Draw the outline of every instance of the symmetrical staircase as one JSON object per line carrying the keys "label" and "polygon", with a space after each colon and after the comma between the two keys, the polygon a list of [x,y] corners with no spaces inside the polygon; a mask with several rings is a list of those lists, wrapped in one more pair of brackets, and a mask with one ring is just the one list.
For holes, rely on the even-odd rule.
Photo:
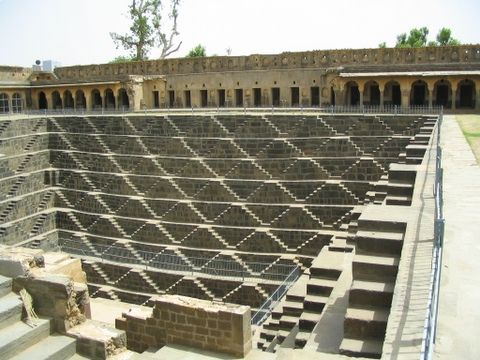
{"label": "symmetrical staircase", "polygon": [[287,293],[285,297],[273,310],[271,316],[264,324],[259,336],[257,347],[268,352],[275,352],[280,345],[299,349],[304,348],[314,329],[320,320],[324,309],[329,301],[330,296],[343,270],[343,253],[330,251],[326,246],[309,268],[309,273],[302,275]]}
{"label": "symmetrical staircase", "polygon": [[392,299],[403,243],[405,228],[405,223],[376,220],[367,220],[360,217],[358,221],[358,229],[354,238],[356,245],[356,253],[352,262],[353,280],[349,293],[349,304],[345,318],[344,327],[344,338],[340,346],[340,353],[349,356],[359,356],[373,358],[381,358],[382,350]]}

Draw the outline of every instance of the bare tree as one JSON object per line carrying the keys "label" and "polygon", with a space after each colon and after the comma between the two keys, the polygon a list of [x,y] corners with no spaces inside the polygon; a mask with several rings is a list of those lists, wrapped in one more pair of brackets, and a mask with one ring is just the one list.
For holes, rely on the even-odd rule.
{"label": "bare tree", "polygon": [[[177,27],[178,9],[181,0],[170,0],[170,4],[167,15],[168,19],[163,16],[164,8],[161,0],[132,0],[129,10],[129,14],[131,21],[130,31],[126,34],[110,33],[110,35],[114,41],[117,48],[122,47],[130,52],[130,55],[133,60],[146,60],[149,52],[154,46],[158,46],[161,51],[160,58],[164,58],[180,49],[181,42],[175,45],[175,39],[179,34]],[[171,28],[170,32],[164,31],[170,21],[171,23]]]}
{"label": "bare tree", "polygon": [[116,44],[117,48],[122,47],[130,52],[132,59],[137,60],[145,60],[149,51],[154,44],[153,29],[151,25],[152,17],[153,12],[159,4],[160,0],[132,0],[132,3],[129,7],[129,13],[131,20],[130,32],[125,34],[110,33],[110,35]]}
{"label": "bare tree", "polygon": [[153,28],[156,34],[156,44],[160,47],[161,51],[160,58],[163,59],[175,52],[178,51],[182,43],[181,41],[177,44],[175,44],[175,39],[179,34],[177,26],[178,10],[181,0],[171,0],[168,13],[168,17],[171,23],[171,28],[169,33],[164,30],[166,22],[163,16],[163,12],[164,8],[160,0],[159,0],[158,4],[154,10],[153,19]]}

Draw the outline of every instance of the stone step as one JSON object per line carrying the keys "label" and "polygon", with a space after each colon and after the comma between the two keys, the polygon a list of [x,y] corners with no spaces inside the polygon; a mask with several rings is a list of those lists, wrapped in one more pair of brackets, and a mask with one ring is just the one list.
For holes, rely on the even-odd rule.
{"label": "stone step", "polygon": [[329,298],[325,296],[311,295],[307,295],[305,299],[303,304],[304,310],[309,312],[316,313],[320,314],[323,310],[328,301]]}
{"label": "stone step", "polygon": [[310,278],[307,284],[307,294],[310,295],[318,295],[329,296],[332,290],[336,284],[336,280],[323,279],[317,278]]}
{"label": "stone step", "polygon": [[301,349],[303,349],[305,346],[311,335],[311,332],[309,331],[300,331],[296,334],[295,341],[295,347]]}
{"label": "stone step", "polygon": [[279,330],[290,330],[298,323],[299,319],[298,317],[292,316],[287,316],[285,315],[281,317],[279,321]]}
{"label": "stone step", "polygon": [[38,319],[34,328],[22,322],[17,322],[0,330],[0,359],[8,359],[42,340],[48,336],[50,332],[50,319]]}
{"label": "stone step", "polygon": [[303,302],[304,299],[306,294],[293,293],[291,294],[287,292],[286,297],[286,301],[295,302]]}
{"label": "stone step", "polygon": [[400,255],[402,250],[403,242],[403,233],[395,232],[369,231],[357,231],[355,238],[355,241],[357,245],[357,254],[377,253],[378,254],[382,253],[396,255]]}
{"label": "stone step", "polygon": [[411,197],[407,196],[387,196],[386,199],[386,204],[389,205],[409,206],[411,205],[412,199]]}
{"label": "stone step", "polygon": [[413,188],[414,188],[413,184],[403,183],[390,182],[388,185],[387,194],[393,196],[410,196],[410,198],[413,194]]}
{"label": "stone step", "polygon": [[390,165],[389,172],[389,181],[409,183],[412,184],[415,182],[416,174],[417,167],[409,164],[396,164],[394,163]]}
{"label": "stone step", "polygon": [[[74,354],[74,355],[68,358],[68,360],[90,360],[92,359],[83,356],[79,354]],[[131,359],[133,360],[132,357]]]}
{"label": "stone step", "polygon": [[284,330],[282,329],[277,332],[277,336],[276,337],[279,343],[283,343],[286,338],[290,335],[291,329]]}
{"label": "stone step", "polygon": [[277,331],[279,328],[279,324],[280,320],[278,319],[271,319],[271,320],[264,324],[263,327],[265,329]]}
{"label": "stone step", "polygon": [[22,312],[23,304],[19,297],[15,293],[11,293],[0,298],[0,329],[7,327],[16,322],[21,321]]}
{"label": "stone step", "polygon": [[311,278],[318,278],[336,280],[338,279],[342,271],[341,269],[330,268],[318,267],[311,265],[310,270]]}
{"label": "stone step", "polygon": [[384,255],[355,255],[352,263],[353,279],[356,280],[379,281],[388,281],[395,282],[396,276],[398,271],[399,257]]}
{"label": "stone step", "polygon": [[406,152],[407,158],[410,157],[418,157],[423,158],[424,155],[428,146],[427,145],[423,145],[411,144],[406,146]]}
{"label": "stone step", "polygon": [[6,295],[12,291],[12,279],[4,276],[0,275],[0,297]]}
{"label": "stone step", "polygon": [[365,231],[369,231],[392,232],[404,232],[406,226],[405,222],[397,222],[389,220],[390,221],[384,221],[376,219],[375,220],[371,219],[358,219],[358,230]]}
{"label": "stone step", "polygon": [[52,335],[32,346],[13,357],[11,360],[29,360],[33,359],[38,360],[60,360],[67,359],[74,355],[76,351],[76,340],[70,337],[59,335]]}
{"label": "stone step", "polygon": [[377,340],[365,340],[344,338],[341,343],[339,350],[340,354],[352,357],[381,358],[383,343],[383,341]]}
{"label": "stone step", "polygon": [[395,283],[391,282],[382,282],[380,281],[376,282],[368,281],[354,280],[350,289],[349,296],[349,304],[354,307],[357,306],[361,307],[364,306],[371,306],[389,308],[391,305]]}
{"label": "stone step", "polygon": [[[271,312],[272,319],[280,319],[283,314],[283,302],[282,302],[276,306],[275,305],[275,309]],[[281,306],[277,306],[280,305],[281,303]]]}
{"label": "stone step", "polygon": [[422,163],[423,159],[423,157],[418,157],[410,156],[405,159],[406,164],[417,165]]}
{"label": "stone step", "polygon": [[126,347],[126,336],[125,331],[117,329],[111,325],[92,320],[87,320],[87,321],[68,330],[67,334],[77,339],[77,352],[83,356],[99,359],[106,359],[111,353],[120,351]]}
{"label": "stone step", "polygon": [[431,137],[431,134],[416,134],[414,138],[414,142],[415,144],[428,145],[429,141]]}
{"label": "stone step", "polygon": [[319,321],[320,321],[321,316],[322,315],[317,313],[308,311],[304,311],[300,317],[299,322],[299,330],[302,331],[313,331],[314,328]]}
{"label": "stone step", "polygon": [[344,324],[344,334],[346,338],[363,339],[384,339],[389,314],[389,310],[381,308],[371,308],[367,309],[363,308],[357,308],[349,307],[346,312]]}
{"label": "stone step", "polygon": [[284,305],[283,306],[283,311],[284,315],[291,316],[299,317],[303,311],[303,303],[299,302],[296,302],[286,301]]}
{"label": "stone step", "polygon": [[422,126],[421,128],[420,126],[419,133],[422,134],[431,134],[434,129],[434,126]]}
{"label": "stone step", "polygon": [[277,332],[273,330],[263,329],[262,330],[260,333],[260,338],[263,339],[264,339],[270,342],[274,339],[277,333]]}

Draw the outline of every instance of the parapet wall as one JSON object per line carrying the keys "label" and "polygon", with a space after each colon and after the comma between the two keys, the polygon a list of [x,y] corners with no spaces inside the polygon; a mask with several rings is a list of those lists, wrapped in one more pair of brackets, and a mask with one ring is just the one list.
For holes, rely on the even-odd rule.
{"label": "parapet wall", "polygon": [[139,352],[143,352],[150,347],[158,348],[170,344],[178,344],[244,357],[252,348],[250,317],[250,307],[225,304],[217,304],[207,301],[180,296],[165,295],[156,299],[153,310],[150,315],[132,310],[116,321],[116,327],[126,331],[129,349]]}
{"label": "parapet wall", "polygon": [[480,45],[463,45],[457,46],[413,48],[357,49],[326,50],[265,55],[257,54],[246,56],[223,56],[196,58],[183,58],[123,63],[64,67],[56,68],[55,73],[60,81],[69,80],[95,79],[97,80],[115,78],[127,75],[167,75],[218,72],[233,71],[262,70],[294,69],[352,67],[388,66],[410,65],[455,64],[465,66],[472,63],[476,64],[480,63]]}
{"label": "parapet wall", "polygon": [[15,82],[24,81],[28,80],[28,79],[32,72],[32,68],[26,68],[15,66],[0,66],[0,83],[7,82]]}

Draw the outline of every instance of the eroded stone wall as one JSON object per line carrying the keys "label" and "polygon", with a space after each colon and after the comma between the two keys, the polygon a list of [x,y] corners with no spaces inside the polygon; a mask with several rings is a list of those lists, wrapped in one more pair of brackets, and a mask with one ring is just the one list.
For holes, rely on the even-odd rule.
{"label": "eroded stone wall", "polygon": [[56,68],[55,73],[61,80],[69,80],[113,78],[127,74],[134,75],[148,75],[161,74],[166,75],[211,72],[288,69],[303,68],[325,68],[343,66],[363,66],[363,67],[384,65],[388,66],[445,64],[460,63],[480,63],[480,48],[477,44],[447,47],[401,48],[375,49],[350,49],[315,51],[277,54],[273,55],[225,56],[198,58],[194,59],[188,58],[156,60],[118,64],[110,64],[66,67]]}
{"label": "eroded stone wall", "polygon": [[55,246],[57,238],[65,250],[89,260],[84,262],[92,295],[147,305],[152,295],[158,293],[180,294],[204,299],[238,303],[258,308],[272,293],[282,280],[273,271],[298,265],[305,270],[317,255],[350,220],[352,211],[370,200],[368,194],[379,180],[388,175],[388,166],[396,161],[426,120],[418,116],[395,117],[290,115],[221,115],[217,116],[113,116],[59,117],[2,122],[2,147],[5,156],[0,163],[5,172],[0,184],[3,190],[1,241],[10,244],[26,243],[30,246]]}
{"label": "eroded stone wall", "polygon": [[132,310],[116,321],[117,328],[125,330],[127,335],[128,348],[141,353],[150,347],[158,348],[170,344],[178,344],[219,352],[230,354],[241,357],[245,356],[252,348],[250,317],[250,309],[245,306],[238,306],[226,304],[217,304],[205,301],[178,296],[165,295],[155,299],[153,310],[141,311]]}

